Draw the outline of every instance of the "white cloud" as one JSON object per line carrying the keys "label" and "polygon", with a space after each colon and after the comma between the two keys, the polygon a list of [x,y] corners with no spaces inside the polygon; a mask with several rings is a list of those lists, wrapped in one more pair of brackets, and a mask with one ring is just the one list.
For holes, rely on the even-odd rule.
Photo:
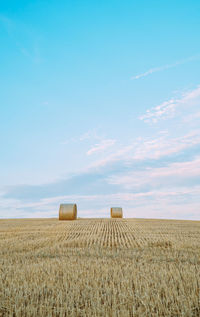
{"label": "white cloud", "polygon": [[195,112],[185,116],[183,119],[184,122],[192,122],[197,120],[195,119],[200,119],[200,112],[198,111],[196,112]]}
{"label": "white cloud", "polygon": [[[123,206],[125,217],[141,217],[198,219],[200,216],[198,208],[200,193],[200,154],[197,149],[200,144],[200,129],[198,128],[200,87],[190,92],[182,94],[181,98],[173,98],[159,106],[147,111],[147,119],[152,120],[164,117],[164,119],[176,114],[179,108],[182,115],[178,115],[175,123],[170,120],[167,128],[162,124],[161,130],[154,133],[147,137],[140,137],[133,140],[126,140],[127,144],[121,144],[114,139],[99,137],[94,129],[74,139],[77,142],[86,141],[87,145],[96,142],[87,152],[89,156],[93,154],[101,154],[101,161],[98,155],[91,165],[81,173],[77,173],[68,179],[63,179],[54,183],[37,186],[24,186],[7,189],[9,194],[0,196],[0,203],[1,217],[57,217],[60,202],[77,202],[80,217],[109,217],[109,208],[113,205]],[[188,123],[184,125],[187,119],[197,123],[195,128]],[[176,124],[183,125],[183,129],[177,130]]]}
{"label": "white cloud", "polygon": [[94,140],[92,141],[96,140],[100,141],[103,140],[103,137],[99,135],[98,134],[96,130],[94,128],[93,130],[89,130],[79,136],[74,137],[70,138],[67,139],[61,142],[61,144],[65,145],[71,143],[71,142],[74,143],[84,142]]}
{"label": "white cloud", "polygon": [[[160,118],[168,119],[167,124],[167,128],[163,129],[163,125],[161,126],[161,130],[157,132],[157,134],[147,137],[139,137],[134,140],[128,142],[130,144],[124,145],[117,143],[115,149],[112,153],[108,153],[102,158],[92,163],[92,167],[102,167],[113,162],[120,161],[122,160],[127,163],[136,160],[158,159],[173,155],[189,149],[200,143],[199,117],[200,117],[199,109],[200,101],[200,85],[197,88],[189,92],[183,93],[180,98],[172,98],[158,106],[148,110],[144,116],[140,117],[140,119],[150,122],[157,122]],[[176,115],[176,119],[173,123],[170,118]],[[190,124],[185,125],[185,122],[189,122]]]}
{"label": "white cloud", "polygon": [[98,135],[96,130],[94,129],[90,130],[89,130],[81,135],[79,138],[80,141],[83,141],[91,139],[101,140],[102,138],[102,137]]}
{"label": "white cloud", "polygon": [[159,67],[152,68],[145,72],[132,77],[131,78],[132,80],[136,80],[147,76],[154,73],[159,72],[172,68],[176,67],[176,66],[184,64],[192,61],[199,60],[200,58],[200,57],[198,54],[197,56],[193,56],[185,59],[183,59],[172,64],[169,64]]}
{"label": "white cloud", "polygon": [[114,145],[116,142],[116,140],[111,139],[107,139],[105,140],[101,140],[101,142],[99,143],[94,145],[91,149],[87,151],[87,155],[91,155],[95,153],[103,152]]}
{"label": "white cloud", "polygon": [[[138,170],[126,173],[123,173],[123,175],[115,175],[108,177],[108,182],[113,185],[121,185],[127,190],[139,190],[146,187],[151,188],[157,188],[158,191],[159,192],[158,188],[163,187],[167,189],[169,185],[172,189],[175,185],[175,187],[179,187],[190,180],[200,177],[200,157],[196,157],[193,161],[181,162],[172,163],[164,167],[147,167],[142,170]],[[193,191],[194,189],[189,187],[188,190]]]}
{"label": "white cloud", "polygon": [[139,161],[151,159],[157,160],[180,152],[191,148],[196,145],[200,144],[200,130],[192,130],[186,134],[179,137],[174,137],[170,135],[168,131],[161,131],[158,136],[152,137],[142,138],[138,138],[128,146],[124,146],[120,145],[120,147],[112,153],[106,156],[102,159],[96,161],[92,164],[90,168],[97,168],[106,166],[108,164],[113,163],[118,161],[122,161],[126,164],[129,164],[134,161]]}
{"label": "white cloud", "polygon": [[135,147],[133,157],[131,158],[140,160],[145,159],[159,159],[159,158],[168,156],[174,154],[191,147],[195,145],[200,144],[200,130],[196,130],[186,134],[180,137],[171,137],[167,135],[163,135],[159,137],[155,138],[150,138],[142,141]]}
{"label": "white cloud", "polygon": [[175,114],[177,109],[186,107],[187,108],[192,107],[190,106],[198,105],[200,101],[200,86],[197,87],[197,88],[189,92],[185,93],[179,98],[171,98],[170,100],[166,101],[159,105],[145,112],[147,113],[139,117],[140,120],[145,120],[143,121],[148,122],[157,123],[159,119],[167,119],[173,117],[174,117]]}
{"label": "white cloud", "polygon": [[[152,218],[164,218],[187,219],[200,219],[199,206],[200,186],[197,186],[193,189],[185,187],[160,190],[150,190],[149,192],[131,193],[127,192],[123,193],[100,195],[73,195],[59,196],[46,199],[41,199],[34,203],[24,203],[23,201],[10,199],[11,200],[0,199],[1,211],[3,205],[6,209],[6,212],[1,212],[0,218],[41,218],[58,217],[59,204],[65,202],[76,202],[78,205],[78,217],[110,217],[110,207],[114,205],[123,206],[124,216],[131,218],[137,217]],[[186,195],[190,198],[186,200]]]}

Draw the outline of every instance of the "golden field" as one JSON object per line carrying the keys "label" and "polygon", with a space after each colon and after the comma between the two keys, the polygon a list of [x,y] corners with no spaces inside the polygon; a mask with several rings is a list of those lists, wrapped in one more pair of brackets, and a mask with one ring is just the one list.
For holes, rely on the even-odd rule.
{"label": "golden field", "polygon": [[21,219],[19,220],[0,220],[0,316],[105,316],[196,316],[200,316],[200,221],[151,220],[143,219],[79,219],[75,221],[59,221],[55,219]]}

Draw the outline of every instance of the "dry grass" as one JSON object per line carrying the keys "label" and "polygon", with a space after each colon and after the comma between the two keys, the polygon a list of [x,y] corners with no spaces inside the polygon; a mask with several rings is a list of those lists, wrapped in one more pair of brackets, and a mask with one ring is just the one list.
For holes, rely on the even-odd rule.
{"label": "dry grass", "polygon": [[160,316],[200,316],[200,222],[133,219],[81,219],[64,223],[54,219],[36,220],[0,220],[0,316],[104,316]]}

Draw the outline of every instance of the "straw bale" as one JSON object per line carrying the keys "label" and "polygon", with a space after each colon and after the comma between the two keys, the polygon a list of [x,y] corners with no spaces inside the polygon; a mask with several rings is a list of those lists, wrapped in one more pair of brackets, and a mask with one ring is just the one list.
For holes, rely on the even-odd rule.
{"label": "straw bale", "polygon": [[77,205],[75,204],[61,204],[59,210],[59,220],[76,220],[77,218]]}
{"label": "straw bale", "polygon": [[123,212],[121,207],[111,207],[111,211],[110,209],[111,214],[111,218],[123,218]]}

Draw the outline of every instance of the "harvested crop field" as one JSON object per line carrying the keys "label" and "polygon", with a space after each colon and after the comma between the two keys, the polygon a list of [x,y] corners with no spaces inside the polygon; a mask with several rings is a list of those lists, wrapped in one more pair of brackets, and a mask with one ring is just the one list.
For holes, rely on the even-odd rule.
{"label": "harvested crop field", "polygon": [[59,221],[55,219],[23,219],[19,220],[0,220],[0,316],[113,316],[200,316],[200,221],[151,220],[143,219],[80,219],[73,221]]}

